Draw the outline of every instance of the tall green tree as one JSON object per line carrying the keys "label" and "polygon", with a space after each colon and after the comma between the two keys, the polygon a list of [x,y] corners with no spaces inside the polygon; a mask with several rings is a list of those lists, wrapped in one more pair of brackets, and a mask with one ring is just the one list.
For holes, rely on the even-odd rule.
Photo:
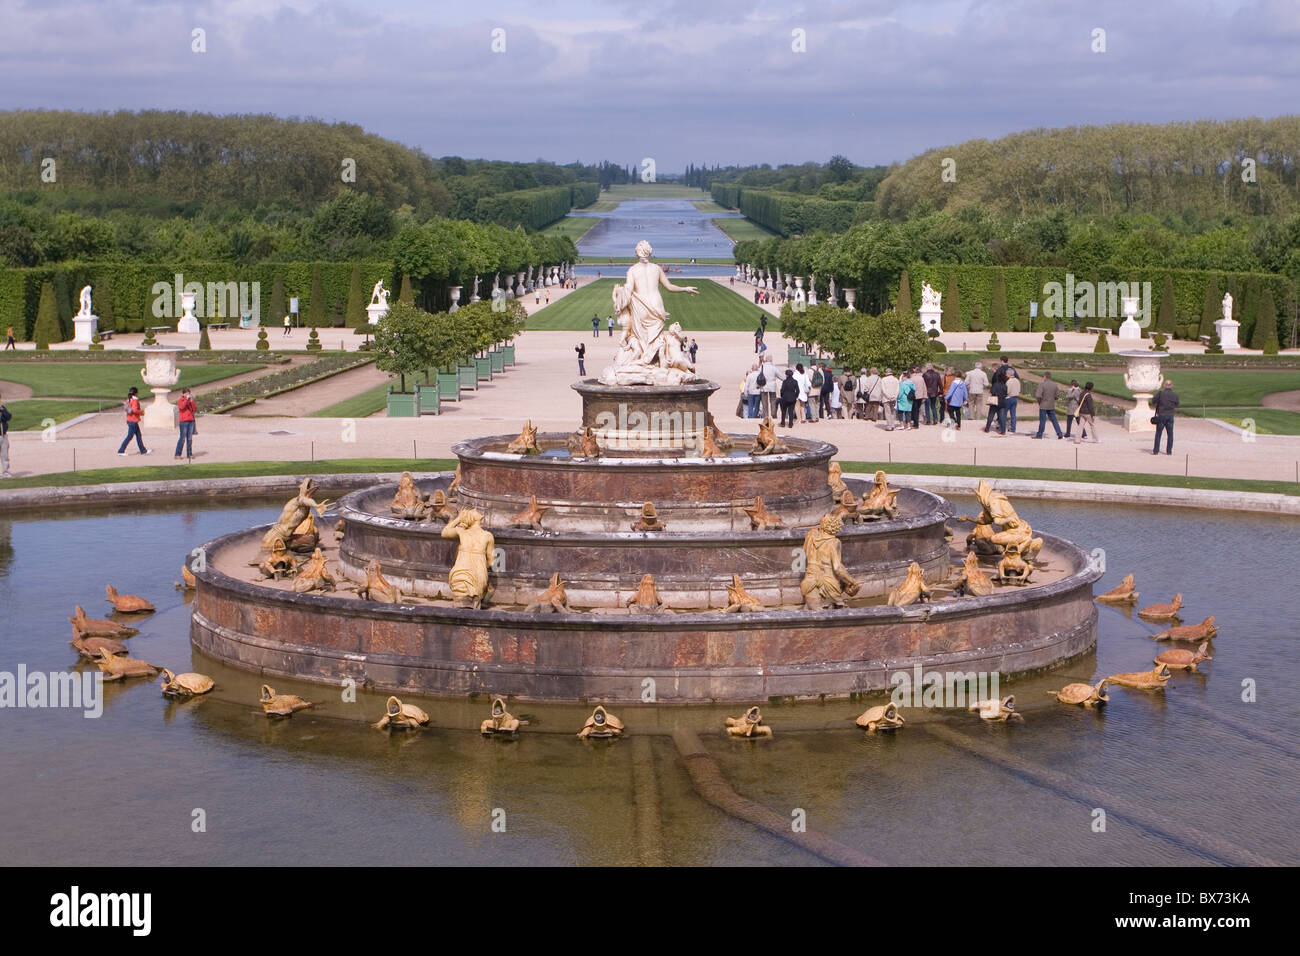
{"label": "tall green tree", "polygon": [[941,301],[942,313],[942,328],[951,331],[964,330],[962,318],[958,287],[956,273],[949,272],[946,290]]}
{"label": "tall green tree", "polygon": [[42,284],[36,321],[33,332],[36,350],[48,350],[51,343],[62,341],[53,284],[47,279]]}
{"label": "tall green tree", "polygon": [[283,277],[277,272],[273,280],[270,301],[269,312],[264,320],[258,317],[263,324],[279,326],[282,322],[287,309],[285,289]]}
{"label": "tall green tree", "polygon": [[360,328],[368,322],[368,316],[366,309],[368,302],[362,280],[359,266],[354,265],[350,276],[349,287],[345,316],[346,326],[350,328]]}
{"label": "tall green tree", "polygon": [[410,306],[414,306],[414,293],[410,276],[409,274],[403,274],[398,298],[398,302],[404,305]]}
{"label": "tall green tree", "polygon": [[1276,349],[1278,334],[1277,312],[1272,288],[1266,285],[1260,296],[1256,322],[1250,340],[1250,348],[1263,350],[1271,339]]}
{"label": "tall green tree", "polygon": [[1175,331],[1176,317],[1173,281],[1172,276],[1167,275],[1162,289],[1156,325],[1156,330],[1168,336],[1173,336]]}
{"label": "tall green tree", "polygon": [[1221,315],[1221,308],[1222,294],[1220,293],[1219,278],[1217,274],[1211,274],[1207,284],[1200,322],[1196,334],[1198,336],[1213,336],[1215,332],[1214,323]]}
{"label": "tall green tree", "polygon": [[307,325],[314,328],[324,327],[327,323],[327,307],[320,267],[318,263],[313,268],[310,296],[307,308]]}
{"label": "tall green tree", "polygon": [[1005,277],[1003,270],[999,269],[995,276],[993,285],[988,326],[990,331],[1010,331],[1007,307],[1007,295]]}
{"label": "tall green tree", "polygon": [[912,307],[910,289],[910,278],[907,270],[903,270],[901,275],[899,289],[895,309],[898,313],[905,314],[909,314],[913,311]]}

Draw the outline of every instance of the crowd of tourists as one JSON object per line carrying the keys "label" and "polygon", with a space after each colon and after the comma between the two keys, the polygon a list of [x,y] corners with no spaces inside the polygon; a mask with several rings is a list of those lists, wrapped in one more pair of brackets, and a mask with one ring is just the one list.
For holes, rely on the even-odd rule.
{"label": "crowd of tourists", "polygon": [[[1022,377],[1005,356],[989,371],[980,360],[966,373],[954,367],[937,368],[933,363],[900,369],[875,367],[835,372],[828,363],[820,361],[778,368],[764,347],[739,385],[738,418],[775,418],[783,428],[833,419],[877,422],[887,431],[905,431],[943,425],[957,430],[973,421],[984,433],[999,436],[1018,433]],[[1097,442],[1094,384],[1071,379],[1066,387],[1044,372],[1033,396],[1038,415],[1037,429],[1029,437],[1043,439],[1049,423],[1057,439]],[[1171,449],[1173,411],[1178,399],[1170,389],[1156,397],[1160,430],[1168,432]],[[1057,412],[1063,402],[1065,419],[1063,430]]]}

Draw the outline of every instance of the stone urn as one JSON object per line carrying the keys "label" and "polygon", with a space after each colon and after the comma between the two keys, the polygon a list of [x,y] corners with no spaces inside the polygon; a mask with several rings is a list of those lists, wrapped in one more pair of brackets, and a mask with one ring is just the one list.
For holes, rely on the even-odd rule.
{"label": "stone urn", "polygon": [[1142,350],[1130,350],[1119,353],[1127,360],[1128,368],[1124,375],[1124,383],[1134,394],[1135,407],[1124,414],[1124,428],[1130,432],[1154,431],[1155,427],[1150,420],[1154,413],[1150,401],[1154,393],[1159,390],[1163,382],[1161,361],[1165,353]]}
{"label": "stone urn", "polygon": [[463,286],[458,285],[450,287],[450,305],[448,310],[449,314],[457,311],[460,307],[459,302]]}
{"label": "stone urn", "polygon": [[1126,296],[1121,298],[1124,319],[1118,331],[1118,339],[1122,342],[1140,341],[1142,337],[1142,329],[1136,319],[1138,300],[1137,296]]}
{"label": "stone urn", "polygon": [[177,333],[200,334],[201,330],[199,323],[194,313],[196,293],[192,292],[182,292],[181,297],[182,310],[183,314],[177,322]]}
{"label": "stone urn", "polygon": [[843,290],[847,306],[847,311],[855,311],[856,291],[858,290],[851,288],[847,288]]}
{"label": "stone urn", "polygon": [[141,372],[142,381],[153,390],[153,401],[144,406],[141,424],[142,431],[171,431],[176,429],[177,411],[167,398],[171,388],[178,382],[181,372],[176,366],[177,355],[184,350],[184,346],[176,345],[139,346],[136,350],[145,356],[145,365]]}

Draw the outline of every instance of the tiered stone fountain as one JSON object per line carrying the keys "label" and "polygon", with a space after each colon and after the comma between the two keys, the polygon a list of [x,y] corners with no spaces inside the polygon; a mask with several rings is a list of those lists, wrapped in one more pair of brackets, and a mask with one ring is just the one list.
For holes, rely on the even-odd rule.
{"label": "tiered stone fountain", "polygon": [[[887,606],[883,598],[916,561],[932,583],[944,579],[964,547],[965,531],[944,499],[916,489],[899,489],[897,517],[843,527],[839,534],[844,566],[861,587],[847,608],[807,609],[801,593],[804,536],[834,505],[827,475],[835,447],[814,439],[784,438],[784,454],[748,455],[751,437],[733,436],[735,448],[727,457],[701,458],[697,450],[715,383],[637,388],[602,386],[591,380],[573,385],[584,397],[584,418],[610,446],[598,458],[571,458],[564,433],[538,435],[539,455],[507,452],[512,435],[474,439],[452,448],[460,462],[455,505],[480,511],[497,547],[490,600],[480,609],[453,607],[447,582],[458,544],[442,535],[442,522],[402,520],[390,512],[396,486],[383,485],[351,493],[337,504],[344,535],[336,547],[322,534],[322,545],[346,581],[363,583],[371,561],[411,600],[379,605],[344,593],[301,594],[252,570],[265,527],[231,535],[206,544],[190,634],[197,648],[229,663],[265,673],[333,683],[349,677],[374,688],[433,695],[506,694],[532,699],[642,701],[648,685],[659,703],[825,697],[887,689],[889,674],[914,666],[1012,674],[1040,669],[1090,650],[1097,636],[1091,584],[1100,575],[1080,548],[1047,534],[1039,560],[1046,567],[1034,585],[907,607]],[[544,614],[524,612],[558,571],[573,611]],[[626,606],[645,574],[653,574],[665,612],[633,615]],[[753,614],[724,614],[733,573],[764,607]],[[754,532],[747,512],[758,495],[785,527]],[[665,434],[637,436],[638,412],[677,424]],[[508,525],[535,498],[543,513],[540,530]],[[646,501],[654,502],[663,531],[632,531]],[[442,472],[418,480],[422,493],[447,492],[455,476]],[[846,486],[860,497],[872,482],[844,477]],[[621,397],[623,420],[609,421],[609,402]],[[945,524],[954,524],[956,552],[946,540]]]}

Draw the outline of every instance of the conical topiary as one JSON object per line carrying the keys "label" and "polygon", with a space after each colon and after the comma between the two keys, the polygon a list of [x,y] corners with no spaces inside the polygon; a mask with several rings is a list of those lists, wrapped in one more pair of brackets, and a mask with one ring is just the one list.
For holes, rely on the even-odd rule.
{"label": "conical topiary", "polygon": [[310,351],[319,351],[323,347],[319,339],[318,330],[313,327],[310,332],[308,340],[306,344],[306,349]]}
{"label": "conical topiary", "polygon": [[1224,354],[1220,338],[1217,331],[1211,326],[1213,332],[1210,343],[1205,347],[1205,354]]}
{"label": "conical topiary", "polygon": [[1276,326],[1275,324],[1263,347],[1262,352],[1265,355],[1277,355],[1279,351],[1279,342],[1277,334]]}
{"label": "conical topiary", "polygon": [[1044,336],[1043,342],[1040,347],[1040,352],[1057,352],[1057,346],[1054,340],[1054,334],[1049,330]]}
{"label": "conical topiary", "polygon": [[269,350],[269,343],[267,337],[267,331],[265,327],[260,327],[258,334],[258,339],[256,345],[256,350],[261,351],[265,351]]}
{"label": "conical topiary", "polygon": [[1094,353],[1109,353],[1108,335],[1106,331],[1100,331],[1094,349]]}
{"label": "conical topiary", "polygon": [[211,351],[212,347],[210,341],[207,323],[206,322],[201,325],[201,331],[198,346],[198,350],[203,351]]}
{"label": "conical topiary", "polygon": [[36,350],[48,350],[51,343],[61,340],[61,336],[53,283],[47,280],[42,283],[36,321],[33,333]]}
{"label": "conical topiary", "polygon": [[998,340],[996,330],[991,335],[986,347],[986,351],[992,353],[998,352],[1002,349]]}

